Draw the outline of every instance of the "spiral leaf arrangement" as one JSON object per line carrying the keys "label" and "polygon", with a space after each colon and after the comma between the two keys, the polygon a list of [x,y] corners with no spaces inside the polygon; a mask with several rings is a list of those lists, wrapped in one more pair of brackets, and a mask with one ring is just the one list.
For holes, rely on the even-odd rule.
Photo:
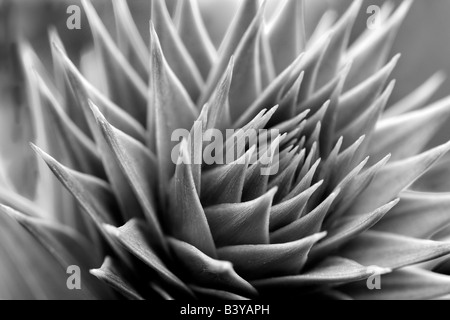
{"label": "spiral leaf arrangement", "polygon": [[[450,294],[449,256],[450,194],[444,193],[449,176],[449,143],[426,151],[429,141],[450,116],[450,98],[426,105],[442,81],[439,73],[405,99],[387,107],[396,81],[388,82],[400,56],[389,57],[394,38],[412,3],[406,0],[397,9],[389,4],[383,6],[378,29],[364,31],[354,43],[349,38],[363,1],[356,0],[340,18],[326,13],[310,36],[306,32],[304,0],[284,0],[270,19],[265,15],[265,4],[255,0],[243,0],[218,50],[214,46],[203,23],[196,0],[180,1],[172,18],[163,0],[152,0],[149,46],[139,32],[125,0],[113,0],[117,36],[110,34],[89,0],[82,1],[93,34],[94,49],[79,60],[66,50],[55,29],[49,33],[54,71],[48,72],[30,46],[23,42],[20,49],[35,137],[33,148],[41,159],[36,195],[31,201],[18,193],[4,171],[0,177],[0,256],[0,298],[169,299],[246,299],[294,297],[344,299],[421,299],[440,298]],[[208,129],[249,131],[264,129],[276,130],[280,134],[263,146],[245,143],[233,163],[219,164],[195,163],[208,146],[195,136]],[[273,175],[262,175],[263,162],[253,161],[255,150],[280,150],[268,165],[279,168]],[[68,291],[65,270],[72,264],[82,269],[82,291]],[[374,275],[382,275],[383,290],[368,291],[365,280]],[[191,132],[181,143],[171,141],[171,134],[179,128]],[[240,134],[230,138],[232,149],[246,138]],[[178,163],[171,161],[173,150],[177,150]]]}

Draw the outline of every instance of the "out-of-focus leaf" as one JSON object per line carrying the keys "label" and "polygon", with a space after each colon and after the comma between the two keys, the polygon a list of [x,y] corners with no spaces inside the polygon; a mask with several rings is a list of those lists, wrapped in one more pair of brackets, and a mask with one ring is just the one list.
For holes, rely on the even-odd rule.
{"label": "out-of-focus leaf", "polygon": [[[133,66],[139,74],[148,76],[150,69],[148,62],[149,60],[149,51],[146,44],[139,33],[138,29],[130,11],[129,5],[126,0],[112,0],[115,18],[118,37],[118,44],[120,49],[127,59],[129,61],[134,62]],[[139,72],[140,70],[144,71]]]}
{"label": "out-of-focus leaf", "polygon": [[31,217],[37,217],[44,218],[47,214],[40,208],[38,208],[34,202],[16,193],[11,187],[7,186],[0,186],[0,203],[9,207],[10,207]]}
{"label": "out-of-focus leaf", "polygon": [[322,16],[315,27],[316,28],[312,31],[310,36],[307,42],[307,48],[311,47],[311,45],[318,41],[323,35],[330,31],[333,25],[337,20],[339,16],[336,11],[331,10],[327,10]]}
{"label": "out-of-focus leaf", "polygon": [[426,300],[438,298],[450,294],[450,281],[448,276],[438,274],[430,271],[422,270],[418,268],[408,268],[403,270],[399,270],[387,275],[382,276],[381,290],[368,290],[366,283],[359,282],[354,284],[347,285],[339,289],[358,300]]}
{"label": "out-of-focus leaf", "polygon": [[341,67],[341,63],[344,58],[349,42],[352,29],[363,2],[363,0],[353,1],[352,5],[351,5],[331,30],[333,35],[318,71],[317,77],[315,85],[315,89],[319,89],[326,84],[327,81],[335,76],[337,71]]}
{"label": "out-of-focus leaf", "polygon": [[446,79],[446,75],[441,72],[438,72],[428,79],[423,85],[411,92],[411,94],[402,99],[392,106],[384,113],[384,117],[387,118],[392,116],[396,116],[419,109],[425,105],[431,98],[436,92]]}
{"label": "out-of-focus leaf", "polygon": [[446,193],[424,193],[409,191],[401,193],[400,203],[373,228],[376,230],[393,233],[421,239],[429,239],[436,233],[450,224],[450,217],[449,213],[450,205],[450,194]]}
{"label": "out-of-focus leaf", "polygon": [[42,78],[37,78],[40,80],[38,84],[41,93],[46,101],[43,106],[43,114],[46,119],[46,123],[49,128],[53,127],[58,134],[52,135],[55,141],[52,145],[51,152],[56,156],[62,157],[63,161],[67,161],[70,166],[74,169],[89,174],[97,176],[100,178],[106,178],[105,173],[95,145],[89,137],[84,134],[65,112]]}
{"label": "out-of-focus leaf", "polygon": [[[204,82],[201,74],[198,68],[179,35],[166,7],[165,1],[161,0],[151,0],[151,24],[153,24],[156,31],[151,31],[151,33],[157,33],[161,43],[161,47],[171,69],[183,85],[192,100],[196,101],[204,85]],[[151,67],[152,72],[155,72],[154,66]],[[152,34],[151,39],[156,38]]]}
{"label": "out-of-focus leaf", "polygon": [[304,50],[306,43],[306,32],[304,23],[305,19],[305,4],[303,0],[286,0],[272,18],[268,26],[268,33],[271,47],[276,59],[274,59],[275,71],[279,74],[290,64],[294,61],[299,54]]}
{"label": "out-of-focus leaf", "polygon": [[[26,231],[15,221],[5,214],[0,214],[0,223],[1,227],[0,238],[0,254],[2,258],[0,261],[0,294],[1,299],[22,299],[41,300],[56,299],[61,300],[84,299],[99,299],[103,296],[94,296],[89,292],[85,290],[68,290],[66,269],[62,268],[50,253],[45,249]],[[18,248],[26,248],[26,250],[18,250]]]}
{"label": "out-of-focus leaf", "polygon": [[319,68],[323,61],[326,52],[331,42],[333,36],[333,32],[328,32],[319,40],[308,50],[304,54],[303,58],[301,71],[305,73],[301,90],[299,97],[299,101],[304,101],[308,99],[313,95],[316,81],[318,77]]}
{"label": "out-of-focus leaf", "polygon": [[93,297],[100,296],[105,299],[112,297],[106,288],[101,285],[89,275],[88,270],[100,262],[100,248],[98,245],[94,250],[90,249],[90,243],[82,236],[73,229],[59,224],[53,224],[47,221],[27,216],[10,208],[0,205],[0,213],[8,215],[20,224],[35,238],[38,243],[50,253],[63,270],[67,270],[68,266],[76,265],[80,267],[81,271],[81,280],[84,288],[85,294],[90,295]]}
{"label": "out-of-focus leaf", "polygon": [[346,58],[354,61],[352,67],[346,86],[347,89],[353,88],[378,70],[384,65],[391,50],[392,46],[401,24],[410,8],[412,4],[412,0],[405,0],[389,19],[378,28],[371,33],[357,40],[348,51]]}
{"label": "out-of-focus leaf", "polygon": [[235,66],[233,76],[233,80],[231,83],[229,99],[230,101],[230,111],[232,120],[236,120],[248,107],[252,103],[258,98],[262,90],[259,59],[259,46],[263,24],[263,14],[264,8],[261,7],[258,13],[249,27],[236,49],[234,56]]}
{"label": "out-of-focus leaf", "polygon": [[[351,142],[356,140],[363,135],[369,138],[369,142],[372,136],[378,121],[384,110],[386,106],[391,95],[395,85],[394,79],[388,86],[382,94],[375,100],[367,110],[341,131],[336,135],[344,137],[344,147],[348,147]],[[364,151],[366,151],[368,147],[366,142],[364,146]]]}
{"label": "out-of-focus leaf", "polygon": [[335,142],[335,135],[338,110],[338,103],[339,97],[342,93],[343,88],[349,71],[350,71],[351,63],[344,67],[342,71],[339,75],[339,80],[335,89],[330,96],[330,102],[323,119],[321,122],[323,126],[322,127],[319,143],[320,152],[322,157],[327,158]]}
{"label": "out-of-focus leaf", "polygon": [[[91,137],[89,127],[83,113],[80,112],[73,93],[70,88],[70,84],[66,81],[65,71],[65,67],[61,60],[60,55],[57,51],[56,47],[60,48],[64,52],[66,56],[68,56],[63,44],[62,40],[56,28],[51,26],[49,29],[49,39],[51,50],[53,68],[54,82],[54,86],[50,85],[49,88],[53,94],[57,92],[61,97],[59,102],[63,107],[68,116],[77,126],[80,130],[88,136]],[[82,62],[80,62],[80,70],[83,70]],[[42,72],[40,69],[39,71],[40,75]],[[54,87],[58,88],[55,90],[52,88]],[[103,90],[105,93],[107,90]],[[81,60],[83,60],[82,56]]]}
{"label": "out-of-focus leaf", "polygon": [[273,56],[272,54],[268,37],[268,34],[265,32],[266,28],[263,28],[263,32],[261,33],[259,51],[259,64],[261,80],[261,84],[263,89],[267,88],[274,79],[275,79],[276,75]]}
{"label": "out-of-focus leaf", "polygon": [[220,46],[218,55],[219,57],[211,70],[204,89],[202,95],[199,100],[199,105],[203,105],[210,97],[217,83],[223,75],[229,61],[231,57],[235,52],[245,33],[254,19],[255,16],[258,11],[259,4],[258,1],[243,1],[239,9],[230,25],[226,34]]}
{"label": "out-of-focus leaf", "polygon": [[53,43],[54,48],[58,59],[63,64],[66,77],[68,79],[71,89],[74,93],[75,99],[79,108],[82,103],[79,96],[83,97],[87,96],[98,106],[109,122],[119,129],[140,141],[145,141],[146,132],[141,124],[135,119],[111,101],[88,81],[86,80],[66,54],[64,49]]}
{"label": "out-of-focus leaf", "polygon": [[175,24],[182,40],[191,55],[203,77],[204,80],[206,80],[212,67],[217,58],[217,52],[213,44],[203,23],[197,0],[191,1],[178,1],[175,18]]}
{"label": "out-of-focus leaf", "polygon": [[418,111],[407,113],[397,116],[388,118],[383,120],[378,123],[369,145],[369,152],[374,160],[378,160],[388,152],[392,152],[392,161],[402,160],[418,153],[422,151],[437,132],[446,122],[450,117],[450,98],[446,98]]}
{"label": "out-of-focus leaf", "polygon": [[125,57],[120,51],[111,37],[94,8],[90,0],[82,0],[82,4],[88,18],[98,52],[101,53],[101,59],[103,66],[110,76],[107,78],[108,82],[109,95],[111,96],[113,101],[120,105],[129,113],[143,124],[145,123],[146,111],[147,85],[133,68]]}
{"label": "out-of-focus leaf", "polygon": [[359,196],[352,205],[347,215],[357,215],[363,212],[373,210],[387,202],[393,200],[395,196],[408,187],[423,174],[450,149],[450,142],[429,151],[414,157],[392,163],[387,165],[381,169],[372,182]]}
{"label": "out-of-focus leaf", "polygon": [[297,112],[300,112],[304,110],[310,110],[311,120],[312,118],[317,119],[320,115],[316,115],[323,110],[325,106],[327,107],[329,106],[332,95],[336,90],[338,86],[342,83],[342,79],[345,72],[348,71],[348,67],[344,68],[338,72],[336,76],[320,89],[314,92],[306,99],[299,99],[299,104],[297,108]]}
{"label": "out-of-focus leaf", "polygon": [[450,192],[450,157],[450,153],[447,153],[443,158],[414,183],[411,189],[418,191],[429,192]]}
{"label": "out-of-focus leaf", "polygon": [[354,260],[364,265],[377,265],[384,268],[397,269],[426,261],[435,259],[450,254],[450,243],[422,240],[393,234],[374,231],[367,231],[350,242],[339,251],[341,256]]}
{"label": "out-of-focus leaf", "polygon": [[372,104],[382,91],[388,80],[388,79],[398,62],[400,55],[396,55],[389,63],[363,82],[352,89],[344,93],[339,99],[339,108],[337,124],[337,129],[342,129],[348,125],[366,111],[363,106],[369,106]]}
{"label": "out-of-focus leaf", "polygon": [[[45,102],[40,93],[38,84],[39,78],[34,70],[43,70],[42,64],[33,50],[27,43],[21,43],[20,49],[22,61],[22,65],[24,72],[25,84],[27,87],[27,102],[29,106],[31,125],[34,131],[34,136],[30,139],[35,142],[46,148],[51,148],[54,144],[54,135],[49,131],[46,115],[43,111],[43,106]],[[62,201],[66,196],[57,184],[57,182],[47,169],[45,165],[42,161],[38,161],[36,167],[37,175],[34,197],[31,197],[34,202],[46,212],[48,217],[52,219],[59,219],[59,221],[65,221],[61,211],[64,206],[64,201]],[[67,222],[71,219],[70,223],[76,223],[68,213],[69,218]],[[65,209],[71,210],[70,206]]]}
{"label": "out-of-focus leaf", "polygon": [[[67,132],[63,128],[67,122],[61,121],[60,115],[64,114],[56,98],[50,91],[48,86],[52,86],[49,79],[44,75],[38,75],[37,70],[35,70],[34,77],[29,75],[30,96],[32,97],[33,113],[40,113],[39,117],[34,119],[40,123],[35,127],[38,128],[38,141],[47,147],[45,148],[61,161],[78,170],[84,170],[89,173],[94,172],[100,177],[104,178],[104,172],[99,158],[96,153],[95,145],[85,136],[79,131],[70,131],[70,124],[72,124],[72,129],[77,128],[74,124],[70,122]],[[82,233],[88,234],[95,233],[89,226],[90,222],[85,222],[85,215],[80,215],[74,199],[66,190],[59,187],[59,183],[53,176],[46,178],[50,171],[40,171],[41,183],[38,193],[50,193],[49,199],[51,202],[41,207],[54,216],[57,221],[72,227]],[[38,65],[35,69],[41,69]],[[91,235],[95,238],[95,234]]]}

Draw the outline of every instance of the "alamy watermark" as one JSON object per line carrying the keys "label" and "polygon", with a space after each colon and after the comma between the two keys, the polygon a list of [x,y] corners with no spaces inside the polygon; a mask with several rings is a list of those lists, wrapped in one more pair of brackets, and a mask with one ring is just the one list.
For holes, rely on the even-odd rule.
{"label": "alamy watermark", "polygon": [[73,29],[80,30],[81,28],[81,9],[79,6],[75,5],[71,5],[67,7],[66,13],[70,15],[67,19],[66,21],[66,25],[69,30],[75,30]]}
{"label": "alamy watermark", "polygon": [[[174,164],[216,165],[233,164],[247,164],[252,165],[257,163],[261,165],[261,175],[274,175],[278,173],[279,167],[279,150],[280,134],[279,130],[274,129],[246,130],[240,129],[236,130],[232,129],[228,129],[223,132],[217,129],[210,129],[204,130],[202,121],[197,121],[194,125],[192,135],[189,130],[183,129],[178,129],[173,132],[171,138],[171,142],[180,142],[172,150],[171,158]],[[180,157],[180,149],[183,141],[187,142],[187,146],[189,151],[189,155],[195,155],[192,157]],[[243,156],[251,150],[248,158]]]}
{"label": "alamy watermark", "polygon": [[[67,7],[66,12],[69,16],[66,21],[66,25],[69,30],[81,30],[81,8],[77,5],[71,5]],[[367,7],[366,13],[370,15],[367,21],[367,28],[371,30],[375,30],[380,26],[381,22],[381,17],[382,9],[377,5],[371,5]]]}
{"label": "alamy watermark", "polygon": [[377,290],[381,290],[381,277],[385,272],[386,271],[377,266],[367,267],[368,274],[373,274],[367,279],[366,283],[367,289],[372,290],[370,291]]}
{"label": "alamy watermark", "polygon": [[70,275],[66,281],[66,285],[69,290],[81,290],[81,271],[80,267],[75,265],[70,265],[67,269],[66,273]]}
{"label": "alamy watermark", "polygon": [[370,15],[368,19],[367,20],[367,28],[371,30],[375,30],[379,28],[381,24],[381,11],[382,11],[380,7],[376,5],[371,5],[367,8],[366,13]]}

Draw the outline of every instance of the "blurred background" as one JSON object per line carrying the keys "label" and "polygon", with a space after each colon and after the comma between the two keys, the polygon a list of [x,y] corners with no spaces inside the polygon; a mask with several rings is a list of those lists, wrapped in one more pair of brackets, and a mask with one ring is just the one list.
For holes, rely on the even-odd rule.
{"label": "blurred background", "polygon": [[[436,71],[443,70],[450,74],[450,0],[416,0],[400,31],[393,53],[402,53],[402,58],[393,76],[398,80],[397,89],[393,97],[394,101],[418,86]],[[91,38],[88,24],[83,16],[81,30],[67,30],[66,25],[66,20],[69,16],[66,12],[68,6],[73,4],[80,5],[79,0],[0,0],[0,61],[5,62],[5,45],[19,35],[29,40],[38,52],[43,52],[42,57],[50,57],[45,54],[48,49],[47,30],[49,25],[56,25],[66,45],[72,53],[81,50],[86,45],[90,43]],[[199,0],[204,19],[214,43],[218,45],[235,10],[241,0],[228,0],[224,1],[206,0]],[[308,13],[306,18],[310,32],[320,17],[327,8],[334,8],[338,13],[342,13],[353,0],[306,0]],[[130,0],[129,4],[143,34],[148,34],[148,21],[150,17],[150,0]],[[363,31],[370,14],[366,13],[366,9],[371,5],[382,5],[386,0],[365,0],[355,28],[355,32]],[[103,15],[105,23],[110,25],[113,31],[113,17],[110,0],[96,0],[92,1]],[[437,97],[442,97],[450,93],[450,79],[438,92]],[[177,0],[166,0],[171,10]],[[389,0],[397,6],[403,0]]]}
{"label": "blurred background", "polygon": [[[27,143],[16,143],[31,141],[32,129],[27,121],[28,117],[22,90],[23,85],[15,52],[18,39],[27,39],[39,54],[44,63],[50,65],[49,43],[47,34],[49,26],[56,26],[68,50],[75,61],[79,58],[79,54],[90,46],[92,41],[87,19],[82,15],[81,30],[68,30],[66,22],[69,15],[66,11],[69,5],[80,5],[80,0],[0,0],[0,131],[1,161],[5,162],[10,171],[10,175],[23,182],[19,187],[22,193],[31,195],[33,189],[26,183],[33,171],[34,164]],[[450,75],[450,1],[446,0],[416,0],[409,15],[400,30],[392,55],[402,52],[402,57],[393,75],[398,80],[396,89],[390,102],[395,102],[419,86],[437,71],[441,70]],[[235,10],[241,0],[218,1],[214,0],[199,0],[205,23],[214,43],[218,46]],[[307,31],[311,32],[319,19],[326,9],[332,8],[341,14],[353,0],[307,0]],[[150,15],[150,0],[129,0],[128,2],[142,34],[147,38]],[[109,30],[114,30],[113,15],[110,0],[93,0]],[[385,0],[365,0],[355,28],[356,32],[361,33],[366,27],[366,22],[371,15],[365,11],[370,5],[382,5]],[[435,99],[450,95],[450,80],[447,80],[437,93]],[[450,124],[437,136],[433,144],[450,139]],[[171,11],[178,0],[166,0]],[[391,0],[396,6],[403,0]],[[21,170],[24,164],[29,168],[28,172]]]}

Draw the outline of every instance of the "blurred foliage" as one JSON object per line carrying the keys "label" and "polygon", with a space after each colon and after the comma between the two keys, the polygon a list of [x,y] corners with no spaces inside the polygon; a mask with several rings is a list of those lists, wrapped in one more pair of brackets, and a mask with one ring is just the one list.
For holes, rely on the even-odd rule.
{"label": "blurred foliage", "polygon": [[[47,34],[49,25],[56,26],[72,57],[76,61],[92,40],[87,20],[82,16],[82,30],[68,30],[66,26],[67,8],[71,4],[80,5],[80,0],[0,0],[0,143],[2,155],[0,160],[8,163],[11,170],[18,179],[31,179],[35,173],[33,161],[27,143],[13,143],[29,141],[33,131],[28,124],[28,113],[22,90],[24,85],[21,80],[19,66],[16,55],[17,39],[27,39],[38,52],[48,66],[51,59]],[[416,0],[410,13],[401,29],[392,54],[402,53],[402,58],[393,75],[398,80],[396,89],[391,100],[395,101],[411,92],[439,69],[450,75],[450,43],[449,39],[450,23],[448,16],[450,9],[450,0]],[[209,0],[199,0],[201,5],[206,25],[217,47],[240,0],[219,1]],[[308,13],[306,19],[311,23],[319,18],[327,8],[333,8],[339,13],[343,12],[352,0],[306,0]],[[129,4],[145,39],[148,32],[148,21],[150,17],[150,0],[130,0]],[[110,0],[95,0],[95,4],[109,30],[114,34],[113,16]],[[364,30],[369,15],[364,10],[371,5],[381,5],[386,0],[364,0],[363,9],[360,14],[355,30]],[[435,139],[434,144],[448,140],[450,136],[450,125]],[[440,98],[450,93],[450,81],[446,81],[435,97]],[[28,163],[29,172],[13,171],[22,166],[23,162]],[[177,0],[167,0],[172,13]],[[270,0],[268,14],[273,12],[272,5],[280,0]],[[391,0],[396,5],[403,0]],[[32,186],[30,190],[21,190],[32,194]],[[308,25],[309,32],[313,29],[313,25]]]}
{"label": "blurred foliage", "polygon": [[[394,76],[398,80],[397,89],[392,99],[396,100],[410,92],[438,70],[450,71],[450,43],[449,39],[450,23],[448,16],[450,9],[450,0],[417,0],[414,4],[410,13],[402,27],[392,54],[401,52],[403,56]],[[31,41],[38,51],[48,51],[47,29],[49,25],[56,25],[70,52],[75,52],[81,49],[86,42],[90,42],[91,38],[85,17],[83,17],[81,30],[67,30],[66,25],[67,14],[66,10],[68,5],[79,4],[79,0],[0,0],[0,2],[14,7],[9,10],[10,27],[9,32],[22,35]],[[199,0],[202,7],[205,22],[216,45],[219,44],[239,0],[220,1],[208,0]],[[310,23],[317,20],[327,8],[334,8],[338,13],[342,13],[353,0],[306,0],[308,12],[307,19]],[[140,30],[144,35],[148,34],[148,21],[150,17],[150,0],[133,0],[129,2],[134,15],[139,22]],[[110,26],[110,30],[114,30],[113,17],[110,0],[96,0],[94,3],[102,14],[106,24]],[[371,5],[382,5],[386,0],[364,0],[363,9],[360,14],[355,30],[363,30],[369,16],[364,10]],[[450,81],[438,92],[439,97],[446,95],[450,88]],[[4,13],[2,8],[1,19],[3,25],[8,19],[8,13]],[[167,0],[172,12],[176,0]],[[4,38],[1,34],[6,32],[3,27],[0,34],[0,42]],[[403,0],[391,0],[396,6]],[[269,5],[269,13],[273,11]],[[280,0],[270,0],[275,3]],[[314,27],[309,25],[310,30]]]}

